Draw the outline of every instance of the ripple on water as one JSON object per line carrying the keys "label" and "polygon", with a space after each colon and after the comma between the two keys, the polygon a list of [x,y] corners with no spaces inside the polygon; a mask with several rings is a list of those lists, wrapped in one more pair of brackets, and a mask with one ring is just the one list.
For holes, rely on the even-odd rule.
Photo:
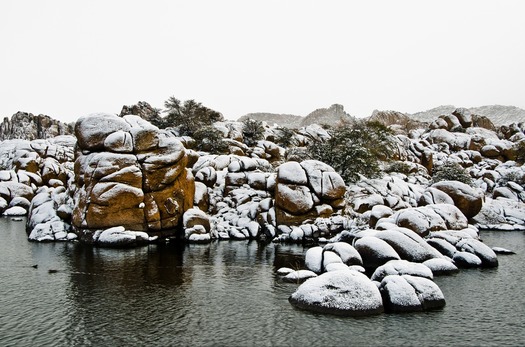
{"label": "ripple on water", "polygon": [[[294,309],[286,300],[298,285],[280,282],[275,274],[276,269],[283,266],[300,267],[304,249],[297,246],[269,245],[265,246],[252,242],[222,242],[209,245],[192,245],[187,247],[153,246],[129,250],[96,249],[69,244],[36,244],[27,242],[23,226],[0,219],[0,290],[0,340],[3,345],[168,345],[293,346],[342,345],[434,346],[439,345],[515,345],[525,340],[524,325],[525,289],[521,282],[525,263],[524,233],[483,233],[484,241],[490,246],[501,246],[515,250],[517,255],[499,256],[500,268],[483,270],[478,269],[464,270],[456,275],[435,278],[447,299],[447,306],[441,311],[405,314],[386,314],[372,317],[350,318],[322,315]],[[48,268],[60,269],[58,273],[48,274]],[[30,268],[35,263],[39,264],[38,269]]]}

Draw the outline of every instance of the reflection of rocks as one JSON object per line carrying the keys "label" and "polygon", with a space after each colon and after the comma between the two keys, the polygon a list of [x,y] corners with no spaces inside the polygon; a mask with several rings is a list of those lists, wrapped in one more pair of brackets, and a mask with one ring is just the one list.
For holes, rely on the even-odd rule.
{"label": "reflection of rocks", "polygon": [[73,225],[80,233],[82,239],[89,241],[94,230],[120,226],[136,231],[145,231],[151,234],[158,234],[178,227],[184,211],[192,207],[194,194],[194,181],[191,172],[185,168],[187,160],[184,147],[178,140],[162,133],[155,127],[136,116],[126,116],[122,118],[106,114],[96,114],[78,119],[75,129],[77,135],[79,148],[83,152],[76,158],[75,175],[77,189],[75,193],[75,207],[72,221]]}

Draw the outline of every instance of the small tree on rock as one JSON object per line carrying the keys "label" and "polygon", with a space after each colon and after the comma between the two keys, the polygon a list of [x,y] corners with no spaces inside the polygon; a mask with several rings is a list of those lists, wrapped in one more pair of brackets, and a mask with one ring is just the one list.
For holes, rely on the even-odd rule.
{"label": "small tree on rock", "polygon": [[315,140],[308,147],[308,151],[312,159],[315,159],[327,163],[335,169],[347,183],[354,182],[358,180],[361,175],[371,178],[376,176],[380,173],[379,160],[388,160],[393,153],[394,148],[393,135],[392,131],[385,126],[378,122],[358,121],[354,123],[344,123],[339,126],[328,129],[330,137],[327,141]]}
{"label": "small tree on rock", "polygon": [[433,171],[432,180],[435,183],[441,181],[458,181],[472,186],[472,179],[468,172],[457,162],[448,161],[443,164],[438,166],[435,166]]}
{"label": "small tree on rock", "polygon": [[223,120],[222,114],[209,108],[204,106],[199,102],[197,102],[193,99],[182,102],[178,99],[172,96],[165,103],[167,115],[153,124],[161,128],[173,127],[178,128],[180,136],[192,136],[197,130]]}
{"label": "small tree on rock", "polygon": [[260,140],[264,139],[264,132],[265,130],[262,121],[250,119],[248,118],[242,122],[243,124],[242,130],[244,143],[249,146],[254,146]]}
{"label": "small tree on rock", "polygon": [[206,126],[197,130],[192,134],[196,144],[195,147],[196,150],[209,152],[213,154],[223,154],[228,152],[228,144],[223,140],[223,136],[222,132],[212,126]]}

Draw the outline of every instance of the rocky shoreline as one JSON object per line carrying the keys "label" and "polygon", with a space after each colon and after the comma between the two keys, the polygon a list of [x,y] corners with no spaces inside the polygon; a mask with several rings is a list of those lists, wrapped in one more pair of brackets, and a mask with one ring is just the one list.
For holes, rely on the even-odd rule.
{"label": "rocky shoreline", "polygon": [[[323,128],[314,124],[293,131],[290,139],[294,146],[284,147],[274,142],[282,129],[277,126],[264,125],[264,138],[250,147],[243,142],[240,122],[217,122],[213,126],[224,135],[229,154],[217,155],[195,151],[193,138],[182,137],[170,129],[162,130],[137,115],[96,114],[80,118],[75,124],[74,135],[61,135],[44,139],[0,141],[0,212],[5,216],[28,216],[26,226],[30,242],[78,241],[105,247],[129,247],[175,240],[198,242],[227,239],[254,239],[267,242],[288,242],[322,244],[309,249],[306,255],[307,270],[282,272],[293,281],[316,277],[299,287],[289,300],[296,306],[321,312],[354,315],[434,309],[444,306],[445,300],[432,279],[434,275],[451,273],[467,267],[493,267],[498,265],[496,253],[479,240],[479,229],[525,230],[525,169],[521,162],[525,148],[525,123],[515,123],[493,130],[485,128],[464,108],[435,119],[427,128],[403,129],[394,124],[395,164],[385,164],[382,178],[363,178],[348,185],[333,168],[325,163],[295,155],[311,141],[329,136]],[[453,162],[468,172],[472,181],[471,185],[456,181],[432,181],[433,167]]]}

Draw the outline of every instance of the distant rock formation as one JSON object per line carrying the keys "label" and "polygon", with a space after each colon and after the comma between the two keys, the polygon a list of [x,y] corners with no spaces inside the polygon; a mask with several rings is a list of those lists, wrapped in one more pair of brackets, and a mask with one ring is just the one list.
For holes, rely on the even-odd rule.
{"label": "distant rock formation", "polygon": [[243,116],[238,119],[239,123],[247,119],[251,119],[261,121],[265,121],[270,125],[277,124],[283,127],[292,128],[299,128],[303,117],[297,115],[285,114],[264,113],[250,113]]}
{"label": "distant rock formation", "polygon": [[428,123],[422,122],[413,118],[407,114],[396,111],[390,111],[392,110],[384,111],[374,110],[372,114],[367,121],[378,122],[386,126],[390,126],[398,129],[405,132],[417,128],[424,128],[428,126]]}
{"label": "distant rock formation", "polygon": [[[525,120],[525,110],[514,106],[492,105],[486,105],[488,106],[472,107],[468,109],[471,113],[481,119],[481,120],[486,126],[478,125],[478,126],[486,128],[487,122],[483,117],[487,118],[492,122],[494,126],[499,127],[499,126],[522,122]],[[436,118],[442,115],[452,114],[456,108],[454,105],[443,105],[423,112],[419,112],[409,115],[410,116],[415,119],[422,122],[431,122]]]}
{"label": "distant rock formation", "polygon": [[10,118],[6,117],[0,125],[0,141],[14,139],[21,139],[30,141],[38,139],[46,139],[62,135],[69,135],[73,134],[74,128],[73,124],[64,123],[42,114],[36,116],[30,113],[19,111]]}
{"label": "distant rock formation", "polygon": [[343,121],[352,121],[356,119],[344,111],[344,106],[338,104],[334,104],[327,108],[321,108],[316,110],[312,112],[303,119],[301,123],[301,128],[312,124],[327,125],[334,126],[338,124]]}
{"label": "distant rock formation", "polygon": [[250,113],[239,118],[238,121],[242,121],[246,119],[252,119],[266,122],[270,124],[277,124],[284,127],[293,128],[302,128],[314,124],[334,126],[343,121],[352,121],[356,119],[344,111],[344,106],[339,104],[334,104],[329,107],[316,109],[305,117],[287,114],[257,113]]}

